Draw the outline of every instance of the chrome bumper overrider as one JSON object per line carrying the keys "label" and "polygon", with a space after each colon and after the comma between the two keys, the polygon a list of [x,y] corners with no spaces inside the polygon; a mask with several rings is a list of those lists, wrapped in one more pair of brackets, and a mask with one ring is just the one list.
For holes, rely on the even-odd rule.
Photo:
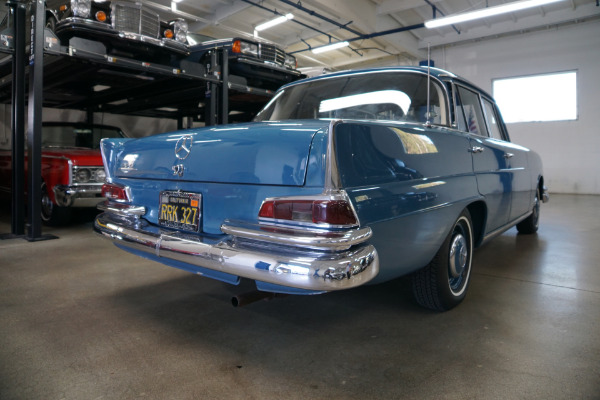
{"label": "chrome bumper overrider", "polygon": [[549,195],[548,190],[546,186],[543,186],[542,198],[542,202],[545,203],[549,201]]}
{"label": "chrome bumper overrider", "polygon": [[124,249],[137,253],[145,253],[148,258],[173,266],[173,262],[185,263],[185,269],[202,274],[204,269],[276,285],[315,292],[338,290],[359,286],[371,281],[379,272],[379,262],[377,252],[373,246],[364,242],[370,235],[369,228],[331,237],[315,235],[312,241],[305,235],[297,241],[291,231],[280,233],[273,231],[252,232],[248,227],[242,227],[232,224],[223,226],[222,230],[229,234],[216,236],[188,234],[160,229],[139,218],[139,209],[130,214],[127,207],[109,209],[106,202],[101,209],[110,210],[99,215],[95,222],[95,231]]}

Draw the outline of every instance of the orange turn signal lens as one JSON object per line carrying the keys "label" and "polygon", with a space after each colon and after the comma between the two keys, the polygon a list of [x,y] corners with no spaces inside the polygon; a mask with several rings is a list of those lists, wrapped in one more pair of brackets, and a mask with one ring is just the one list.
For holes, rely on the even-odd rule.
{"label": "orange turn signal lens", "polygon": [[99,12],[96,12],[95,17],[97,21],[104,22],[107,20],[107,16],[105,12],[101,11],[97,11]]}
{"label": "orange turn signal lens", "polygon": [[241,42],[238,40],[237,40],[233,42],[232,47],[232,52],[235,53],[241,53]]}
{"label": "orange turn signal lens", "polygon": [[166,29],[164,32],[164,37],[170,39],[172,39],[174,36],[174,34],[172,30],[170,29]]}
{"label": "orange turn signal lens", "polygon": [[63,12],[67,10],[67,5],[61,5],[59,9],[62,13]]}

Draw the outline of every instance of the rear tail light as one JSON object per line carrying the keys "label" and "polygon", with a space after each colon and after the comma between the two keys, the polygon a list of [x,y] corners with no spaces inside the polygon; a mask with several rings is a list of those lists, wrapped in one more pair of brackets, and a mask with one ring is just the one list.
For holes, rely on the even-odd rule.
{"label": "rear tail light", "polygon": [[340,226],[354,226],[358,224],[357,218],[349,202],[345,199],[282,199],[268,199],[264,201],[259,212],[259,219],[264,222],[270,220],[291,221],[305,223],[333,225]]}
{"label": "rear tail light", "polygon": [[101,195],[106,198],[110,200],[123,201],[130,201],[130,197],[128,193],[128,187],[120,185],[109,183],[111,184],[107,183],[102,186]]}

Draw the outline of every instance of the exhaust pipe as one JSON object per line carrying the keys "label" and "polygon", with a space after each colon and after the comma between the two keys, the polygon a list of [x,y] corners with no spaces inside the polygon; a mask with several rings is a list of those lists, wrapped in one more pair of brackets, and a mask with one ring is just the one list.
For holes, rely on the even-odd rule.
{"label": "exhaust pipe", "polygon": [[270,292],[260,291],[254,291],[232,296],[231,300],[233,307],[240,307],[262,300],[269,301],[276,298],[280,298],[288,296],[288,294]]}

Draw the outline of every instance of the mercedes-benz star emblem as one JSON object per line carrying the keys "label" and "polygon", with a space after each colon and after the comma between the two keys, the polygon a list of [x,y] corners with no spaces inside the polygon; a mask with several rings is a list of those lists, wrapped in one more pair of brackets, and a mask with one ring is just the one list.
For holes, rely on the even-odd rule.
{"label": "mercedes-benz star emblem", "polygon": [[193,141],[191,135],[185,135],[180,138],[177,142],[175,148],[175,154],[177,158],[182,160],[188,157],[191,151]]}

